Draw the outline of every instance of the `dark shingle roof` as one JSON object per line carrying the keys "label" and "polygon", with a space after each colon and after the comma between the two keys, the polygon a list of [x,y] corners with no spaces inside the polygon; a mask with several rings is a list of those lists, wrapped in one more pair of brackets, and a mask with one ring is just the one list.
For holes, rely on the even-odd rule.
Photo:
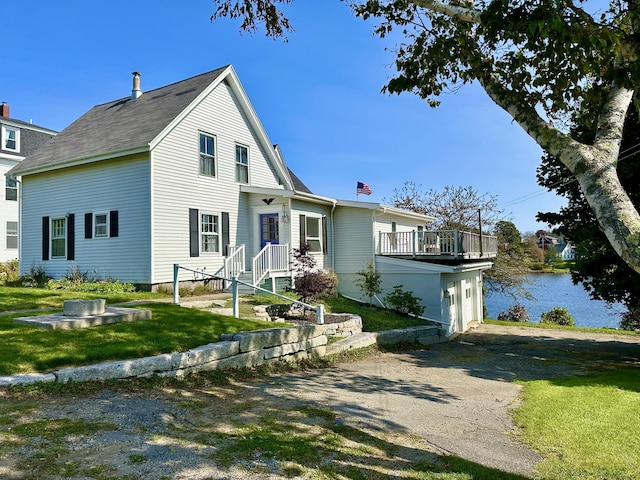
{"label": "dark shingle roof", "polygon": [[146,92],[135,101],[128,97],[94,107],[64,130],[33,155],[28,157],[12,170],[12,174],[49,167],[59,164],[99,155],[115,153],[146,146],[228,67],[221,68],[166,86]]}
{"label": "dark shingle roof", "polygon": [[298,176],[287,167],[290,176],[293,184],[293,187],[295,191],[313,194],[313,193],[299,178]]}

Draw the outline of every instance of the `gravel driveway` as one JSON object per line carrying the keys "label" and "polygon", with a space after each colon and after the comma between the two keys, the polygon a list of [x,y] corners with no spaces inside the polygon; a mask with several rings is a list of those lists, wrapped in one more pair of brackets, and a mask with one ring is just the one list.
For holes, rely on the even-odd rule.
{"label": "gravel driveway", "polygon": [[[384,478],[421,463],[437,464],[442,455],[453,454],[481,465],[527,477],[541,457],[519,442],[508,411],[517,405],[520,387],[511,381],[574,375],[587,372],[591,367],[640,362],[640,337],[484,325],[449,343],[431,346],[427,350],[398,354],[382,353],[361,361],[342,363],[334,368],[276,375],[265,380],[214,386],[194,383],[128,391],[122,388],[81,395],[16,397],[0,391],[0,432],[5,435],[0,450],[0,479],[48,478],[198,479],[303,478],[320,469],[327,474],[358,468],[369,478]],[[278,447],[278,456],[264,454]],[[287,445],[295,438],[303,443]]]}

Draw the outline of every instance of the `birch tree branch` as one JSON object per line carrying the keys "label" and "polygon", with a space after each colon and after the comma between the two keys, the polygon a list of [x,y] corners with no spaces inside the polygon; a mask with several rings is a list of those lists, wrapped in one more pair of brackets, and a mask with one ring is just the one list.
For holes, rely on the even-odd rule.
{"label": "birch tree branch", "polygon": [[447,15],[454,21],[461,21],[471,23],[479,24],[480,22],[481,11],[476,9],[454,5],[437,0],[411,0],[413,4],[420,7],[439,13]]}

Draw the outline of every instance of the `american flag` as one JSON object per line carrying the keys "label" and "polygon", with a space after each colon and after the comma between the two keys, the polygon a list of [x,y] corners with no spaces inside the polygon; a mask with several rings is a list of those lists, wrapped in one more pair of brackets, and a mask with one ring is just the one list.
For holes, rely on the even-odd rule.
{"label": "american flag", "polygon": [[357,182],[357,188],[356,192],[357,194],[361,194],[370,195],[372,192],[371,188],[365,183],[361,182]]}

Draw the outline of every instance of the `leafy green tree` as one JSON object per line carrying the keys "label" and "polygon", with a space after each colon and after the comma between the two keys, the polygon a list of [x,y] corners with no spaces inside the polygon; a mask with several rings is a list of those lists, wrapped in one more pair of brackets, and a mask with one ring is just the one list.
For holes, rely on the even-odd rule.
{"label": "leafy green tree", "polygon": [[498,251],[493,267],[484,273],[484,277],[487,293],[497,293],[510,296],[515,299],[525,298],[530,299],[534,298],[525,286],[531,283],[525,276],[528,271],[528,263],[525,257],[525,246],[522,241],[520,232],[512,221],[501,220],[496,223],[494,230],[498,243]]}
{"label": "leafy green tree", "polygon": [[381,285],[381,273],[375,270],[374,266],[371,262],[367,262],[363,270],[355,272],[357,276],[353,283],[359,287],[362,293],[369,298],[369,304],[373,304],[373,297],[383,291]]}
{"label": "leafy green tree", "polygon": [[[640,85],[640,5],[634,0],[611,0],[607,9],[577,0],[479,0],[472,2],[452,0],[362,0],[346,2],[360,19],[376,21],[374,32],[382,38],[397,30],[403,38],[395,50],[397,73],[383,89],[390,93],[412,92],[436,106],[442,93],[452,91],[467,83],[477,82],[494,102],[511,116],[545,151],[554,156],[566,169],[566,178],[577,181],[602,231],[615,251],[631,269],[640,274],[640,214],[629,198],[629,190],[621,183],[617,170],[624,119]],[[215,9],[212,17],[242,18],[241,29],[252,32],[262,23],[268,36],[281,37],[291,30],[290,22],[277,6],[289,4],[294,0],[214,0]],[[566,131],[565,121],[585,103],[591,103],[598,109],[593,111],[598,120],[592,140],[588,143]]]}
{"label": "leafy green tree", "polygon": [[[622,302],[630,312],[640,312],[640,278],[617,254],[608,241],[578,184],[567,177],[566,167],[551,155],[545,155],[538,170],[538,182],[544,186],[567,199],[567,205],[556,212],[543,212],[538,214],[538,220],[548,223],[559,234],[563,235],[575,248],[577,256],[571,271],[572,279],[575,284],[581,283],[592,298],[612,302]],[[635,109],[630,109],[627,114],[622,145],[622,153],[617,168],[618,174],[634,205],[640,206],[640,191],[637,187],[640,183],[640,120]],[[574,115],[572,134],[586,143],[595,137],[597,120],[595,113],[599,108],[586,103],[583,109]]]}

